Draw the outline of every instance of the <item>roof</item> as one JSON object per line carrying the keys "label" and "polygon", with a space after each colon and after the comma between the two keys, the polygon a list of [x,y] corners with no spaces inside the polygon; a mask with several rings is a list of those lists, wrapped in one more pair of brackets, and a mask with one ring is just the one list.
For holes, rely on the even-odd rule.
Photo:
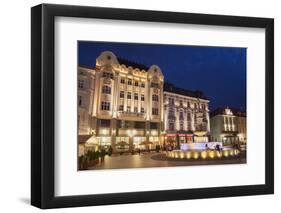
{"label": "roof", "polygon": [[213,111],[210,113],[210,117],[213,117],[217,115],[226,115],[225,110],[226,109],[230,109],[232,111],[233,115],[240,117],[246,117],[246,111],[241,109],[227,107],[225,108],[218,108]]}
{"label": "roof", "polygon": [[203,92],[198,90],[194,91],[181,88],[174,86],[174,84],[168,83],[164,83],[164,91],[178,94],[191,97],[203,99],[208,100],[208,99],[203,93]]}
{"label": "roof", "polygon": [[130,61],[126,59],[120,58],[118,57],[117,59],[119,63],[119,64],[123,64],[127,66],[127,67],[131,66],[133,68],[137,68],[141,70],[146,70],[146,72],[149,68],[149,67],[143,64],[136,62]]}

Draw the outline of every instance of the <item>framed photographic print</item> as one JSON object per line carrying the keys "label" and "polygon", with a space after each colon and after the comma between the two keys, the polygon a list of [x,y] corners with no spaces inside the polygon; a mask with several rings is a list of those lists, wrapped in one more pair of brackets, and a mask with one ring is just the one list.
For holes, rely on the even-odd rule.
{"label": "framed photographic print", "polygon": [[248,195],[270,194],[274,191],[274,20],[269,18],[261,18],[137,10],[43,4],[31,8],[32,107],[31,204],[40,208],[51,208],[98,205],[161,201]]}

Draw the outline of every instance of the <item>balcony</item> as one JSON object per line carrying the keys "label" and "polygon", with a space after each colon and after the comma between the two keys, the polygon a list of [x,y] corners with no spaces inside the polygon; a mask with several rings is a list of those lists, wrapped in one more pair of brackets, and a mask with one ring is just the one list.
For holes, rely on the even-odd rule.
{"label": "balcony", "polygon": [[119,115],[123,116],[134,117],[144,118],[145,113],[137,112],[122,111],[119,111]]}

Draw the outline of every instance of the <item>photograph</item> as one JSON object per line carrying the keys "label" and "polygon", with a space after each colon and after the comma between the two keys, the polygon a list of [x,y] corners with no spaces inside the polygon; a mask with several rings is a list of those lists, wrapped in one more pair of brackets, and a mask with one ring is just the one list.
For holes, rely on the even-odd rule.
{"label": "photograph", "polygon": [[77,163],[78,171],[88,170],[120,169],[182,166],[247,164],[247,122],[246,101],[247,47],[201,46],[168,44],[128,43],[78,40],[77,45]]}

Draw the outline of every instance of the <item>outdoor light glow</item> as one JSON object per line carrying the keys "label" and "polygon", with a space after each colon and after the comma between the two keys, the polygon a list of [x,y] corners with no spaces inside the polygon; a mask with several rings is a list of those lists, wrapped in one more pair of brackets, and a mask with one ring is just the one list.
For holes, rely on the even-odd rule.
{"label": "outdoor light glow", "polygon": [[223,153],[224,156],[227,157],[228,157],[229,154],[227,150],[224,150]]}
{"label": "outdoor light glow", "polygon": [[201,158],[206,159],[207,157],[207,153],[208,152],[204,151],[202,152],[201,153]]}
{"label": "outdoor light glow", "polygon": [[210,151],[209,153],[209,157],[213,159],[215,156],[215,152],[214,151]]}
{"label": "outdoor light glow", "polygon": [[198,159],[199,155],[198,152],[194,152],[193,154],[193,158],[196,159]]}
{"label": "outdoor light glow", "polygon": [[183,159],[185,157],[184,152],[181,152],[180,154],[180,158]]}
{"label": "outdoor light glow", "polygon": [[216,156],[220,158],[222,157],[222,155],[220,151],[216,151]]}

